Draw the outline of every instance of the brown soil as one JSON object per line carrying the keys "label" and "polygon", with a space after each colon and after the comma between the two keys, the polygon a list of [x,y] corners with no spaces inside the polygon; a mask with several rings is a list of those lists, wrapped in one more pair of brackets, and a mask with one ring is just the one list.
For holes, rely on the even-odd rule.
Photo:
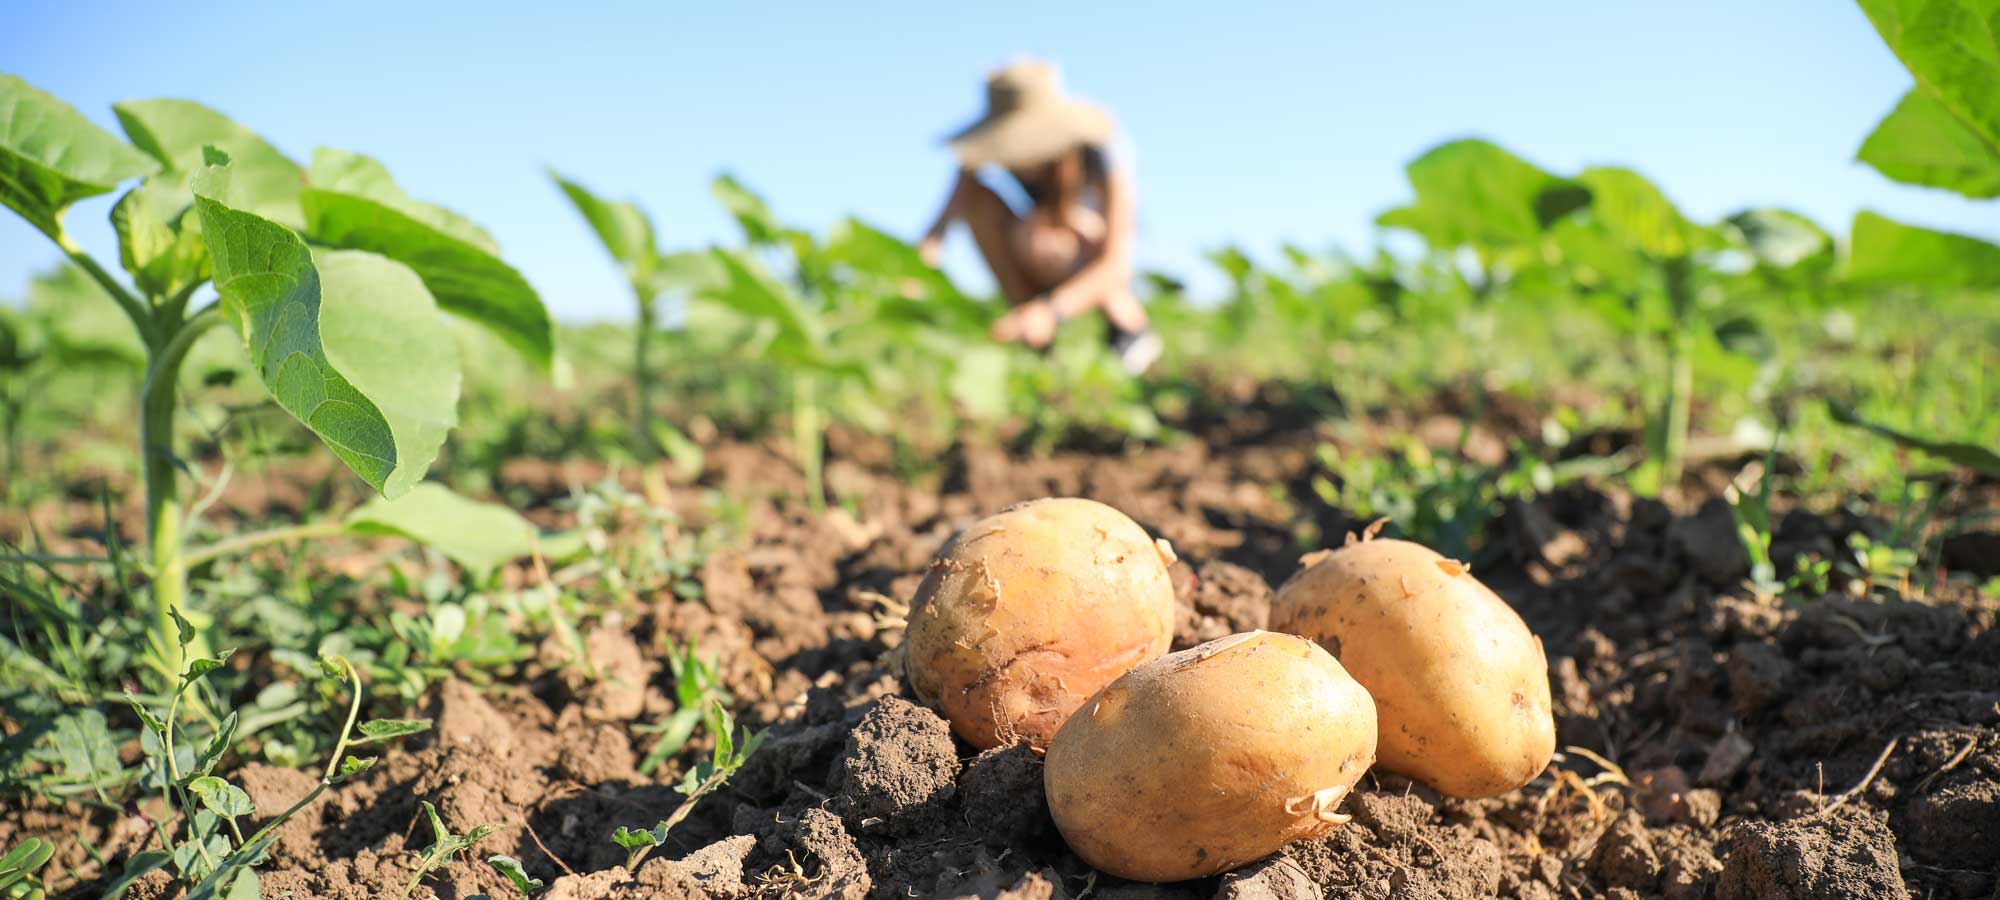
{"label": "brown soil", "polygon": [[[607,680],[595,682],[552,666],[528,682],[481,691],[452,681],[426,700],[438,726],[287,823],[262,877],[266,896],[300,899],[396,897],[428,839],[417,801],[432,801],[455,830],[495,823],[501,830],[417,890],[416,897],[517,896],[482,859],[512,854],[562,900],[653,897],[1311,898],[1638,897],[1993,897],[2000,888],[2000,632],[1994,603],[1956,586],[1920,602],[1827,598],[1792,606],[1750,595],[1726,508],[1690,504],[1686,509],[1577,486],[1513,507],[1486,537],[1501,550],[1477,573],[1511,602],[1546,643],[1559,726],[1559,760],[1525,789],[1488,801],[1451,800],[1388,772],[1371,773],[1345,807],[1354,819],[1333,834],[1216,879],[1153,887],[1099,875],[1066,851],[1042,804],[1039,760],[1023,747],[975,754],[907,693],[896,669],[896,604],[910,598],[928,556],[958,527],[1013,502],[1045,495],[1089,496],[1120,508],[1175,545],[1182,610],[1177,647],[1263,624],[1270,589],[1294,570],[1301,533],[1334,539],[1361,524],[1311,498],[1311,435],[1272,430],[1127,454],[1064,453],[1024,459],[986,448],[953,448],[933,483],[902,485],[865,441],[837,440],[829,484],[853,509],[818,520],[790,502],[754,501],[747,542],[708,559],[700,601],[660,595],[633,621],[603,623],[586,641]],[[721,794],[705,801],[635,873],[608,837],[617,826],[648,827],[676,807],[678,769],[707,748],[695,747],[655,779],[637,775],[631,725],[658,721],[673,687],[659,649],[689,636],[718,658],[745,720],[769,728],[767,742]],[[80,818],[115,866],[146,837],[131,817],[33,807],[0,814],[0,845],[32,833],[68,840]],[[710,483],[745,496],[796,484],[794,470],[769,448],[734,446],[712,452]],[[312,787],[310,776],[252,765],[235,772],[262,810],[281,809]],[[1853,524],[1793,513],[1780,529],[1782,547],[1838,541]],[[527,462],[505,470],[512,495],[547,496],[578,475]],[[95,897],[102,881],[76,886],[73,897]]]}

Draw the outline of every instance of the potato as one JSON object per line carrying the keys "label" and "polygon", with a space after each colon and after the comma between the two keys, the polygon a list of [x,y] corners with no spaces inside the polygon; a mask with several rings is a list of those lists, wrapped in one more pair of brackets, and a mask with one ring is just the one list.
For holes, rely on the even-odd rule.
{"label": "potato", "polygon": [[1173,881],[1213,875],[1267,855],[1295,840],[1325,835],[1348,818],[1334,810],[1376,758],[1376,713],[1370,697],[1330,654],[1310,641],[1291,635],[1257,631],[1232,635],[1143,664],[1099,692],[1058,731],[1046,754],[1044,779],[1051,815],[1072,851],[1096,868],[1131,880]]}
{"label": "potato", "polygon": [[1173,557],[1165,541],[1153,541],[1137,523],[1109,506],[1085,499],[1057,498],[1021,503],[971,525],[940,549],[913,598],[905,646],[909,681],[917,696],[940,711],[964,740],[981,749],[1027,741],[1041,749],[1083,700],[1137,664],[1164,654],[1170,645],[1176,608],[1167,568]]}
{"label": "potato", "polygon": [[1382,767],[1420,780],[1443,794],[1470,799],[1501,794],[1527,784],[1549,764],[1555,743],[1547,665],[1541,642],[1505,602],[1471,575],[1465,566],[1416,543],[1389,539],[1350,540],[1348,546],[1307,557],[1307,567],[1284,583],[1273,598],[1270,628],[1315,639],[1332,653],[1374,698],[1381,729],[1380,754]]}

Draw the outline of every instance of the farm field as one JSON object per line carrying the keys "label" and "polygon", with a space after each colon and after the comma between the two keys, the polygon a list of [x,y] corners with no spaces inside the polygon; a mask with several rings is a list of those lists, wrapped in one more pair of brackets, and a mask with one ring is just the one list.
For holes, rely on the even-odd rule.
{"label": "farm field", "polygon": [[[1209,255],[1225,294],[1196,298],[1180,273],[1145,272],[1139,291],[1167,352],[1146,375],[1127,374],[1092,317],[1071,322],[1043,352],[990,340],[1002,304],[962,289],[890,228],[853,219],[815,230],[728,174],[711,185],[741,236],[720,247],[663,247],[649,213],[586,172],[549,174],[632,292],[632,322],[561,323],[484,228],[401,187],[374,158],[325,146],[295,161],[225,114],[188,100],[118,103],[116,132],[27,81],[0,72],[0,200],[67,258],[0,307],[0,898],[165,898],[1136,898],[2000,897],[2000,285],[2000,245],[1868,211],[1836,224],[1765,206],[1698,221],[1637,170],[1608,165],[1560,173],[1477,136],[1409,149],[1409,201],[1377,219],[1420,250],[1352,254],[1304,239],[1271,255],[1222,246]],[[907,639],[935,609],[958,533],[1019,503],[1088,497],[1162,540],[1173,652],[1270,628],[1274,596],[1326,549],[1399,538],[1442,553],[1446,574],[1487,586],[1531,633],[1556,739],[1545,767],[1493,797],[1457,797],[1377,762],[1304,835],[1226,869],[1162,883],[1119,878],[1053,815],[1042,745],[978,746],[946,702],[926,703],[934,659]],[[1904,6],[1861,4],[1917,85],[1858,147],[1883,177],[1952,191],[1990,209],[2000,191],[1999,67],[1945,39],[1967,24],[2000,28],[2000,9],[1983,0]],[[113,195],[118,256],[92,257],[64,229],[70,205]],[[1105,833],[1170,831],[1176,803],[1106,777],[1130,801]],[[1191,754],[1256,783],[1285,779],[1220,745]],[[1469,644],[1449,656],[1470,694],[1488,680]],[[1259,711],[1283,690],[1251,679],[1228,694]],[[1037,666],[1034,643],[963,690]],[[1356,642],[1319,641],[1358,673]],[[1058,657],[1112,626],[1093,619]],[[1049,544],[1109,538],[1085,528]]]}

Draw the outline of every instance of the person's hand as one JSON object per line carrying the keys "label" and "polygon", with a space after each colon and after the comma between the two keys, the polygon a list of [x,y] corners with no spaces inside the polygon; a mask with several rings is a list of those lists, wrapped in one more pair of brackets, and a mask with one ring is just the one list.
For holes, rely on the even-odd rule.
{"label": "person's hand", "polygon": [[917,251],[924,264],[933,268],[937,268],[941,262],[942,236],[931,234],[924,237],[917,246]]}
{"label": "person's hand", "polygon": [[1006,342],[1016,341],[1037,349],[1047,346],[1053,338],[1059,320],[1052,304],[1046,299],[1038,298],[1013,309],[992,325],[991,336],[996,340]]}

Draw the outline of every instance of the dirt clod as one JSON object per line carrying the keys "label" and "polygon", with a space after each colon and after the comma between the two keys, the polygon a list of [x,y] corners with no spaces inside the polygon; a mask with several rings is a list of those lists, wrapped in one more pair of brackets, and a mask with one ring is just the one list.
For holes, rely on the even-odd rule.
{"label": "dirt clod", "polygon": [[1723,843],[1723,868],[1717,884],[1717,900],[1766,900],[1785,897],[1794,900],[1836,900],[1840,898],[1899,900],[1907,896],[1893,839],[1881,819],[1860,811],[1845,811],[1834,816],[1803,818],[1783,823],[1745,822],[1733,829]]}
{"label": "dirt clod", "polygon": [[955,793],[959,764],[948,724],[932,711],[895,696],[879,699],[850,734],[838,762],[840,777],[839,797],[844,801],[848,819],[863,831],[907,832],[936,822]]}

